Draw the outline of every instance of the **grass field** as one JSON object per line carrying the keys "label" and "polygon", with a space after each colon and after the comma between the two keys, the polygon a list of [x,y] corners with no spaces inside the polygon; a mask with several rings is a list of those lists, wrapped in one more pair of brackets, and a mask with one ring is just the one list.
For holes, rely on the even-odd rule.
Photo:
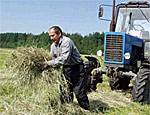
{"label": "grass field", "polygon": [[[49,95],[53,95],[53,91],[52,91],[50,86],[46,85],[45,81],[39,81],[33,86],[22,86],[18,85],[17,79],[16,79],[8,72],[6,72],[6,69],[4,65],[4,61],[6,61],[8,57],[9,59],[11,52],[14,50],[10,49],[0,49],[0,114],[8,115],[12,114],[13,115],[38,115],[36,114],[45,115],[53,115],[57,114],[64,115],[68,114],[69,115],[84,115],[82,114],[89,115],[102,115],[100,114],[109,115],[150,115],[150,105],[137,103],[131,101],[131,90],[122,91],[120,90],[116,91],[112,91],[109,86],[108,84],[108,80],[106,76],[103,76],[103,83],[99,84],[98,84],[96,92],[94,92],[88,93],[89,101],[90,101],[91,111],[86,111],[80,108],[77,103],[76,98],[73,103],[74,104],[68,104],[57,106],[55,106],[56,103],[52,104],[54,105],[49,105]],[[57,100],[59,100],[57,97],[55,94],[54,97]],[[98,58],[101,62],[102,64],[102,59]],[[50,109],[49,106],[53,106]]]}

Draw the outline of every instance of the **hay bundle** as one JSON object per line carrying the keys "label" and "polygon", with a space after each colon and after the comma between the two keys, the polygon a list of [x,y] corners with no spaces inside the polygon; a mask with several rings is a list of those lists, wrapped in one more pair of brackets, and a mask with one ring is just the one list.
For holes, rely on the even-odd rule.
{"label": "hay bundle", "polygon": [[47,51],[41,48],[32,47],[24,48],[26,47],[21,47],[16,49],[12,54],[10,58],[7,62],[7,65],[9,65],[9,70],[13,71],[15,77],[21,81],[21,83],[28,84],[32,84],[36,78],[44,77],[47,78],[51,78],[51,80],[57,79],[54,77],[55,72],[53,68],[50,68],[46,70],[42,71],[41,70],[39,64],[40,64],[47,60],[51,60],[52,59],[49,55]]}

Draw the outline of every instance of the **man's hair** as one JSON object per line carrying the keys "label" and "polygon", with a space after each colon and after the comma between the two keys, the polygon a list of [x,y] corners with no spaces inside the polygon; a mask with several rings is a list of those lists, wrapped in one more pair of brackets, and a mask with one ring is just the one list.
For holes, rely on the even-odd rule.
{"label": "man's hair", "polygon": [[54,29],[55,33],[58,35],[60,32],[62,37],[63,33],[60,27],[56,26],[52,26],[49,30]]}

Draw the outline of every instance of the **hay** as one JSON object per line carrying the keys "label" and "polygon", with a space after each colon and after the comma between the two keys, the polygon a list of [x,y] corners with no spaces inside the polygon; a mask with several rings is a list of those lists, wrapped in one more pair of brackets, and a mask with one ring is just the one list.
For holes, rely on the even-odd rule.
{"label": "hay", "polygon": [[7,64],[9,67],[9,71],[13,71],[11,72],[14,73],[14,77],[17,77],[21,84],[31,84],[35,82],[34,80],[37,78],[45,77],[46,78],[51,78],[51,80],[55,80],[53,78],[55,73],[53,68],[46,69],[48,70],[41,71],[39,66],[37,65],[41,63],[42,63],[47,60],[51,60],[52,59],[49,55],[47,51],[41,48],[31,47],[26,48],[24,47],[20,47],[12,53],[10,58],[7,62]]}

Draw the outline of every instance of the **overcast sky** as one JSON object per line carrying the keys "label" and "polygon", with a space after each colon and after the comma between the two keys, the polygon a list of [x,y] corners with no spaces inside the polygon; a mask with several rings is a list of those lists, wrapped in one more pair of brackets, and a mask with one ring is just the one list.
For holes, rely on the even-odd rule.
{"label": "overcast sky", "polygon": [[[79,33],[82,35],[88,35],[89,33],[98,32],[104,32],[109,31],[109,26],[110,22],[99,20],[98,15],[99,5],[102,4],[112,4],[114,0],[0,0],[0,33],[12,32],[31,33],[36,34],[40,34],[43,32],[48,32],[48,30],[51,26],[56,25],[60,26],[65,33]],[[110,12],[111,8],[106,8],[108,9],[103,12],[107,15],[107,18],[110,18],[112,13]],[[116,4],[121,2],[125,0],[116,0]]]}

